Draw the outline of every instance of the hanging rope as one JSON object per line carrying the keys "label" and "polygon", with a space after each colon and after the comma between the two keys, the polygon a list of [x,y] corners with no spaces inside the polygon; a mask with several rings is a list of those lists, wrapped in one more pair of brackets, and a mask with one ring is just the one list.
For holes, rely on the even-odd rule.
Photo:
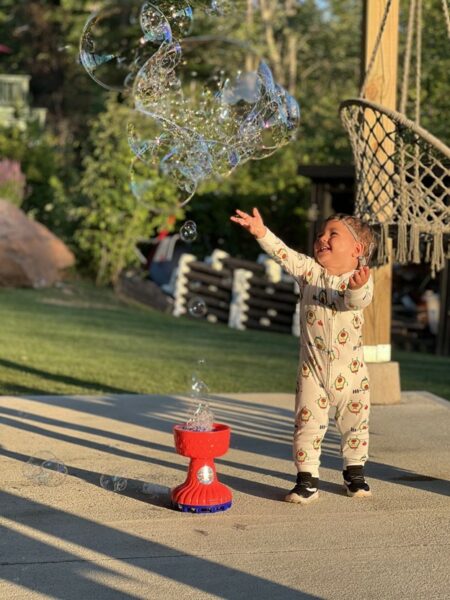
{"label": "hanging rope", "polygon": [[422,0],[417,0],[416,25],[416,35],[417,39],[416,48],[416,92],[415,115],[415,122],[420,126],[421,102],[421,75],[422,53]]}
{"label": "hanging rope", "polygon": [[443,10],[446,22],[447,30],[448,37],[450,38],[450,21],[449,8],[447,2],[447,0],[442,0]]}
{"label": "hanging rope", "polygon": [[[395,259],[403,264],[410,260],[420,262],[430,256],[432,276],[445,265],[443,234],[450,235],[450,148],[402,114],[372,102],[360,98],[347,100],[341,103],[340,113],[342,121],[350,137],[356,168],[356,199],[355,214],[372,225],[381,227],[383,243],[379,248],[378,258],[381,263],[387,259],[387,233],[397,234],[394,240]],[[422,237],[427,238],[427,247],[422,249],[420,242]]]}
{"label": "hanging rope", "polygon": [[421,82],[422,60],[422,0],[411,0],[410,5],[407,29],[407,36],[403,69],[402,87],[399,108],[400,112],[405,114],[406,112],[409,90],[410,71],[412,56],[412,46],[414,35],[416,35],[416,48],[415,52],[416,58],[415,81],[415,101],[414,108],[415,122],[420,125],[421,111]]}
{"label": "hanging rope", "polygon": [[409,83],[412,48],[412,44],[414,32],[414,19],[416,11],[416,0],[411,0],[409,9],[409,13],[407,29],[407,36],[404,61],[403,66],[403,74],[401,94],[400,105],[400,112],[404,114],[406,113],[406,107],[408,96],[408,91]]}
{"label": "hanging rope", "polygon": [[[375,62],[393,0],[387,0],[381,22],[361,89],[361,98],[342,101],[340,109],[341,119],[349,135],[356,167],[356,197],[355,214],[364,220],[378,227],[380,234],[378,253],[378,264],[385,262],[388,256],[388,237],[393,236],[395,258],[399,263],[429,261],[433,275],[445,266],[445,236],[450,236],[450,149],[420,126],[421,99],[422,41],[422,0],[411,0],[409,12],[399,113],[364,98],[369,76]],[[408,89],[415,36],[414,106],[414,123],[405,116],[408,100]],[[446,0],[443,5],[447,29],[450,38],[450,23],[448,5]]]}

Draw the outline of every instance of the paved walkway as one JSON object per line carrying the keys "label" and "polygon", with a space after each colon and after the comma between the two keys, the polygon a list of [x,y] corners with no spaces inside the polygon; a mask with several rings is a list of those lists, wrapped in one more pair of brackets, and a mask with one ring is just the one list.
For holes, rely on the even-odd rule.
{"label": "paved walkway", "polygon": [[[67,600],[164,599],[196,599],[211,598],[272,600],[311,599],[447,599],[450,587],[450,444],[450,404],[426,393],[404,393],[400,405],[373,407],[371,423],[371,460],[368,473],[374,494],[373,499],[350,499],[343,495],[337,431],[331,426],[324,444],[321,501],[305,508],[279,501],[294,479],[289,447],[292,427],[292,399],[289,395],[251,394],[215,396],[212,405],[218,421],[228,423],[233,431],[230,451],[216,462],[221,480],[233,489],[234,506],[225,513],[210,515],[183,514],[169,508],[167,489],[185,480],[187,460],[174,452],[171,425],[185,420],[191,401],[182,397],[157,396],[47,397],[0,398],[1,481],[0,592],[1,600],[57,598]],[[50,451],[66,464],[68,473],[61,485],[54,486],[25,477],[29,456],[45,456]],[[107,491],[98,484],[102,473],[127,478],[128,486],[121,494]]]}

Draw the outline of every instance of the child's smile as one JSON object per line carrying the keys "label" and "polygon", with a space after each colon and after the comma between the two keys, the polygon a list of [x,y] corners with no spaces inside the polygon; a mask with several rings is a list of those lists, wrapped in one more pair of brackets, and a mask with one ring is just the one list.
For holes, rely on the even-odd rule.
{"label": "child's smile", "polygon": [[357,266],[357,257],[361,253],[360,244],[342,221],[333,220],[327,222],[322,230],[316,239],[314,246],[314,255],[318,263],[327,270],[330,274],[339,275],[354,270]]}

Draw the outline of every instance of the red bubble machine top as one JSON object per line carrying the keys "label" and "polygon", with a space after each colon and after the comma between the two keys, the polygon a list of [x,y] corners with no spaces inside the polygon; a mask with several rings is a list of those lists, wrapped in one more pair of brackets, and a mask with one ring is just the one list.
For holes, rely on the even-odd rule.
{"label": "red bubble machine top", "polygon": [[231,430],[229,426],[214,422],[212,431],[199,431],[184,429],[184,425],[175,425],[173,429],[176,450],[179,454],[191,458],[186,481],[172,490],[171,497],[174,506],[184,512],[202,513],[224,511],[231,507],[232,501],[232,494],[230,489],[218,480],[214,462],[214,458],[224,455],[229,447]]}

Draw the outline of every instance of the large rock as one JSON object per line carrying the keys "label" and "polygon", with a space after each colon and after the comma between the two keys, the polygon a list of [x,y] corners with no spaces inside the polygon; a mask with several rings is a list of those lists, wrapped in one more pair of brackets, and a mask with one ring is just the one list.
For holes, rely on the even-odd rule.
{"label": "large rock", "polygon": [[173,298],[164,293],[160,287],[152,281],[147,279],[143,279],[141,275],[133,271],[127,270],[121,273],[115,285],[115,292],[121,299],[135,302],[149,306],[162,312],[172,313],[173,309]]}
{"label": "large rock", "polygon": [[49,286],[61,279],[62,271],[75,263],[75,259],[73,254],[66,245],[41,224],[28,218],[23,211],[6,201],[0,200],[0,286],[7,287],[33,287],[37,288]]}

